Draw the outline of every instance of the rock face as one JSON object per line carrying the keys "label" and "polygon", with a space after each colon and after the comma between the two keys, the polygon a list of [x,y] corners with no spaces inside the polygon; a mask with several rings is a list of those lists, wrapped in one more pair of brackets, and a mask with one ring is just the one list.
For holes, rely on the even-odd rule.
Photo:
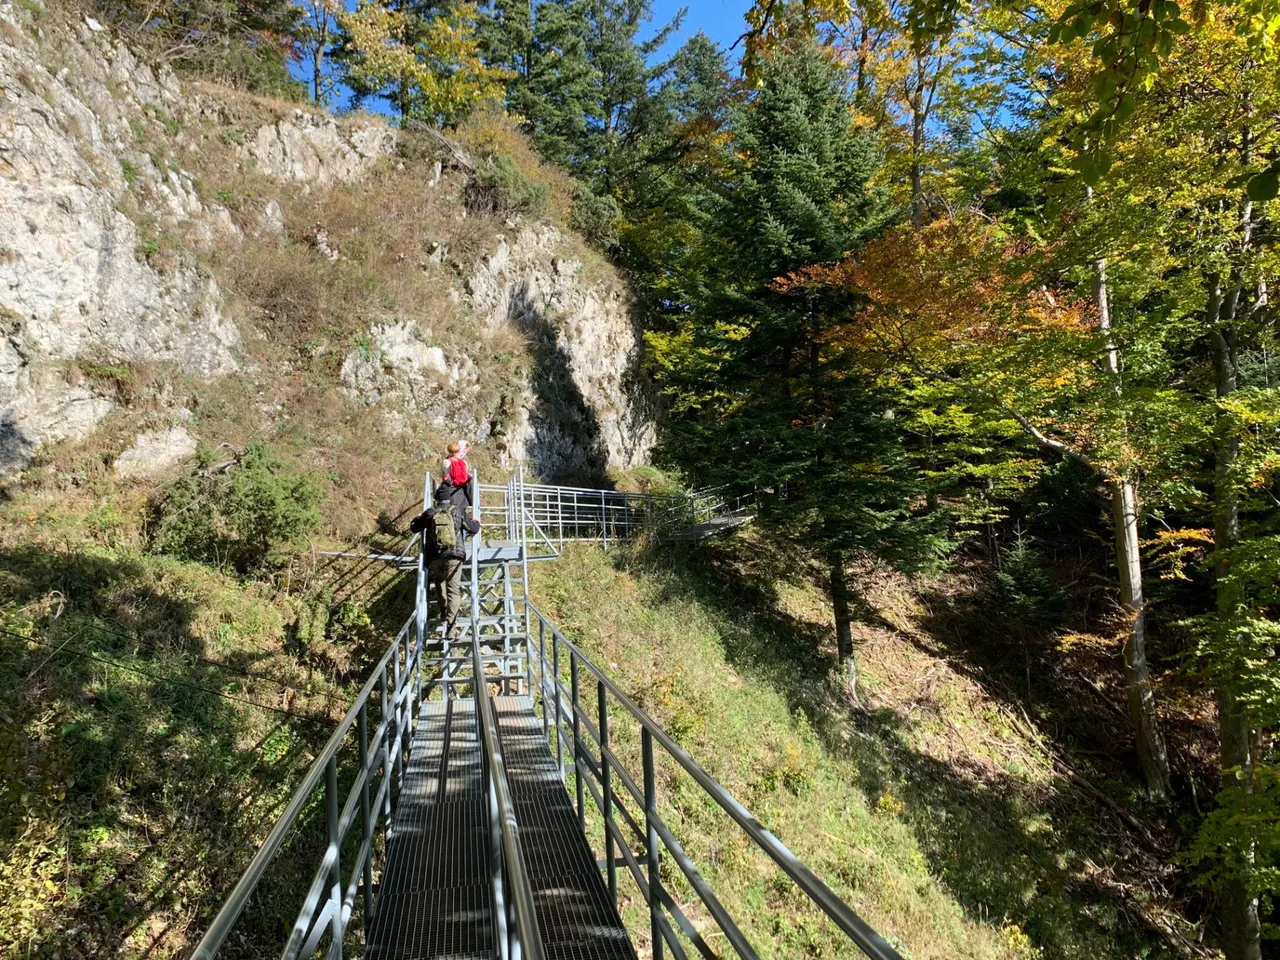
{"label": "rock face", "polygon": [[363,177],[378,160],[395,153],[396,135],[386,127],[365,125],[343,128],[333,117],[320,117],[297,108],[290,119],[260,127],[252,141],[245,145],[243,154],[256,160],[260,170],[272,177],[303,182],[310,181],[323,186],[335,182],[350,183]]}
{"label": "rock face", "polygon": [[611,469],[644,462],[654,442],[653,421],[638,369],[640,345],[625,292],[617,282],[583,280],[579,261],[570,258],[567,239],[551,224],[522,225],[511,244],[501,237],[494,252],[481,261],[456,295],[490,332],[511,326],[528,341],[532,366],[528,381],[516,396],[504,395],[485,403],[480,373],[466,356],[429,343],[429,335],[410,321],[375,324],[370,330],[368,345],[346,355],[340,379],[348,393],[372,406],[395,400],[386,413],[395,426],[409,426],[397,405],[465,439],[494,442],[505,460],[526,463],[544,480],[596,483]]}
{"label": "rock face", "polygon": [[183,427],[175,426],[168,429],[147,432],[137,436],[132,444],[115,459],[114,471],[118,476],[127,478],[156,475],[194,455],[197,448],[196,439]]}
{"label": "rock face", "polygon": [[[260,195],[247,204],[219,191],[207,197],[183,162],[203,161],[203,140],[217,137],[245,168],[274,179],[295,197],[329,186],[355,184],[397,152],[397,134],[376,118],[336,118],[300,109],[255,108],[249,130],[238,127],[238,107],[215,93],[184,91],[170,72],[151,70],[91,17],[44,40],[12,2],[0,0],[0,480],[23,469],[43,444],[87,436],[118,401],[75,374],[86,365],[160,363],[198,382],[242,371],[259,381],[274,374],[245,360],[240,331],[207,269],[199,269],[192,248],[229,248],[277,235],[282,243],[304,241],[339,270],[349,236],[288,221],[279,199]],[[472,269],[452,260],[445,241],[400,254],[407,270],[428,270],[458,281],[452,300],[462,317],[442,318],[453,339],[443,343],[411,319],[371,316],[361,346],[342,357],[339,385],[406,430],[424,422],[466,439],[492,443],[502,461],[526,463],[547,479],[590,481],[645,458],[654,440],[650,412],[638,372],[639,341],[623,285],[606,265],[585,272],[571,240],[547,224],[510,222],[488,256]],[[117,474],[135,477],[189,455],[194,440],[179,428],[143,436],[117,460]],[[477,367],[476,339],[488,331],[508,345],[514,330],[528,343],[530,370],[527,382],[501,382]],[[441,187],[445,169],[436,161],[428,186]],[[460,189],[455,210],[434,215],[466,217]]]}
{"label": "rock face", "polygon": [[111,409],[112,401],[66,379],[67,362],[84,355],[115,361],[165,361],[196,377],[215,377],[237,369],[238,329],[221,312],[216,286],[190,268],[158,273],[139,252],[146,245],[133,221],[118,209],[131,180],[143,174],[156,180],[156,194],[172,216],[187,217],[201,208],[188,174],[147,169],[129,159],[131,114],[176,109],[180,90],[171,74],[158,75],[100,29],[84,24],[79,38],[61,50],[67,65],[52,74],[43,63],[38,47],[17,29],[12,7],[0,4],[0,19],[6,42],[0,44],[0,334],[0,476],[23,467],[40,444],[84,435]]}
{"label": "rock face", "polygon": [[570,256],[565,239],[553,225],[525,225],[509,245],[504,238],[465,284],[468,303],[490,328],[511,324],[528,338],[533,364],[529,388],[510,427],[509,447],[544,477],[588,479],[601,477],[608,469],[644,462],[654,442],[653,419],[639,372],[640,342],[626,293],[620,284],[582,279],[582,263]]}

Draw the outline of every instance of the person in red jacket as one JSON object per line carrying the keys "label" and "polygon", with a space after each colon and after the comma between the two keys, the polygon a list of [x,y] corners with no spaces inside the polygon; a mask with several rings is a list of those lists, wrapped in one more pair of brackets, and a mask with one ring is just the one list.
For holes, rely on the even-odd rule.
{"label": "person in red jacket", "polygon": [[450,485],[455,488],[449,502],[459,506],[471,506],[471,475],[465,459],[468,447],[465,441],[453,441],[447,448],[448,455],[443,464],[442,483]]}

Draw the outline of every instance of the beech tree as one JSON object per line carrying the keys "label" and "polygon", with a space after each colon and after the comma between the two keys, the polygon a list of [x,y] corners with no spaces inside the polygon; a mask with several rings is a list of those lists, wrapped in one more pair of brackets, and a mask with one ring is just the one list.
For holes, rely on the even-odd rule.
{"label": "beech tree", "polygon": [[503,73],[483,64],[475,31],[479,13],[473,4],[450,5],[440,10],[420,10],[386,0],[361,0],[354,10],[337,15],[343,32],[342,51],[345,78],[360,97],[383,96],[393,104],[402,120],[413,119],[433,124],[449,123],[461,119],[485,101],[495,101],[501,96]]}

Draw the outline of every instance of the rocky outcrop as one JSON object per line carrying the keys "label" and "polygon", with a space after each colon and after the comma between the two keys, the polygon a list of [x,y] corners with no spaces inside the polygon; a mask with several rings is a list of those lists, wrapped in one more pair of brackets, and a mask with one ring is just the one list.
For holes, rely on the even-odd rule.
{"label": "rocky outcrop", "polygon": [[[7,0],[0,2],[0,479],[25,467],[42,444],[88,435],[120,399],[76,374],[77,364],[162,363],[199,382],[244,370],[257,380],[273,374],[243,359],[241,335],[209,270],[197,268],[196,250],[225,250],[279,236],[281,244],[305,241],[336,270],[343,269],[350,234],[291,221],[260,174],[277,181],[286,204],[322,187],[357,183],[398,150],[398,134],[376,118],[335,117],[209,90],[184,91],[170,72],[148,68],[91,17],[44,36]],[[589,480],[646,458],[654,433],[637,370],[639,343],[624,286],[602,261],[585,270],[572,240],[550,225],[510,221],[480,263],[468,266],[451,256],[447,238],[396,254],[398,262],[457,285],[452,301],[460,316],[442,318],[448,341],[438,340],[423,323],[397,316],[361,318],[369,334],[341,359],[339,381],[345,392],[383,410],[393,428],[425,422],[454,435],[492,443],[502,461],[526,463],[548,479]],[[171,431],[142,438],[116,461],[118,475],[139,475],[188,452],[189,439]],[[434,213],[460,223],[467,215],[458,173],[474,170],[454,155],[436,163],[426,186],[438,192]],[[202,187],[184,165],[206,161],[205,144],[217,139],[220,162],[239,163],[253,185],[246,193]],[[498,352],[510,360],[513,329],[528,343],[530,376],[522,383],[523,357],[503,368],[503,382],[477,367],[486,330],[506,343]],[[163,412],[174,398],[154,397]]]}
{"label": "rocky outcrop", "polygon": [[442,346],[428,344],[426,333],[413,321],[401,320],[374,325],[370,332],[369,345],[353,351],[344,359],[339,380],[348,394],[373,406],[392,398],[411,411],[423,413],[433,424],[475,435],[477,422],[459,414],[472,406],[470,395],[479,381],[478,370],[465,355],[451,361]]}
{"label": "rocky outcrop", "polygon": [[22,467],[42,443],[85,435],[111,408],[112,401],[66,379],[67,361],[86,354],[114,361],[170,362],[189,375],[211,378],[237,369],[238,328],[222,314],[216,286],[188,266],[158,272],[145,259],[148,240],[120,207],[133,179],[150,176],[167,216],[188,217],[202,209],[188,174],[157,170],[150,157],[133,152],[130,119],[140,115],[178,109],[179,87],[170,73],[155,73],[90,19],[59,48],[60,70],[48,70],[38,44],[19,29],[12,6],[0,4],[5,43],[0,43],[0,306],[4,339],[0,346],[0,475]]}
{"label": "rocky outcrop", "polygon": [[489,328],[512,325],[528,338],[533,364],[528,390],[510,419],[508,444],[518,458],[528,461],[539,475],[550,478],[593,479],[612,469],[645,461],[654,441],[654,425],[639,372],[640,342],[626,289],[614,277],[584,278],[582,261],[573,257],[565,237],[551,224],[524,225],[509,244],[504,237],[465,283],[466,300]]}
{"label": "rocky outcrop", "polygon": [[194,455],[197,449],[197,440],[182,426],[174,426],[167,429],[146,432],[137,436],[131,445],[115,459],[114,470],[117,475],[124,478],[152,476],[162,472]]}
{"label": "rocky outcrop", "polygon": [[276,178],[323,185],[354,182],[362,178],[377,161],[396,152],[395,133],[385,126],[365,123],[341,125],[337,120],[295,109],[290,118],[259,127],[253,139],[243,147],[244,155],[256,161],[261,172]]}
{"label": "rocky outcrop", "polygon": [[473,442],[491,440],[508,462],[526,462],[539,477],[558,480],[596,481],[611,469],[643,462],[654,442],[654,428],[638,372],[639,341],[629,313],[629,300],[620,283],[609,278],[585,279],[564,235],[547,223],[519,226],[512,242],[500,237],[495,250],[478,264],[456,295],[488,331],[513,326],[527,339],[532,362],[529,381],[517,395],[498,396],[490,410],[482,396],[479,372],[466,356],[430,342],[429,334],[410,321],[384,322],[371,327],[368,345],[351,352],[344,360],[341,377],[345,390],[371,405],[384,405],[392,424],[405,424],[404,409]]}

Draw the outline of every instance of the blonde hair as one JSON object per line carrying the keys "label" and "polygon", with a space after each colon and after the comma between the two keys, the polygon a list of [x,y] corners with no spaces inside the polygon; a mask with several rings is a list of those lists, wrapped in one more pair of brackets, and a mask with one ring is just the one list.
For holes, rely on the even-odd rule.
{"label": "blonde hair", "polygon": [[461,445],[457,440],[449,444],[447,448],[447,454],[451,457],[456,456],[460,453]]}

